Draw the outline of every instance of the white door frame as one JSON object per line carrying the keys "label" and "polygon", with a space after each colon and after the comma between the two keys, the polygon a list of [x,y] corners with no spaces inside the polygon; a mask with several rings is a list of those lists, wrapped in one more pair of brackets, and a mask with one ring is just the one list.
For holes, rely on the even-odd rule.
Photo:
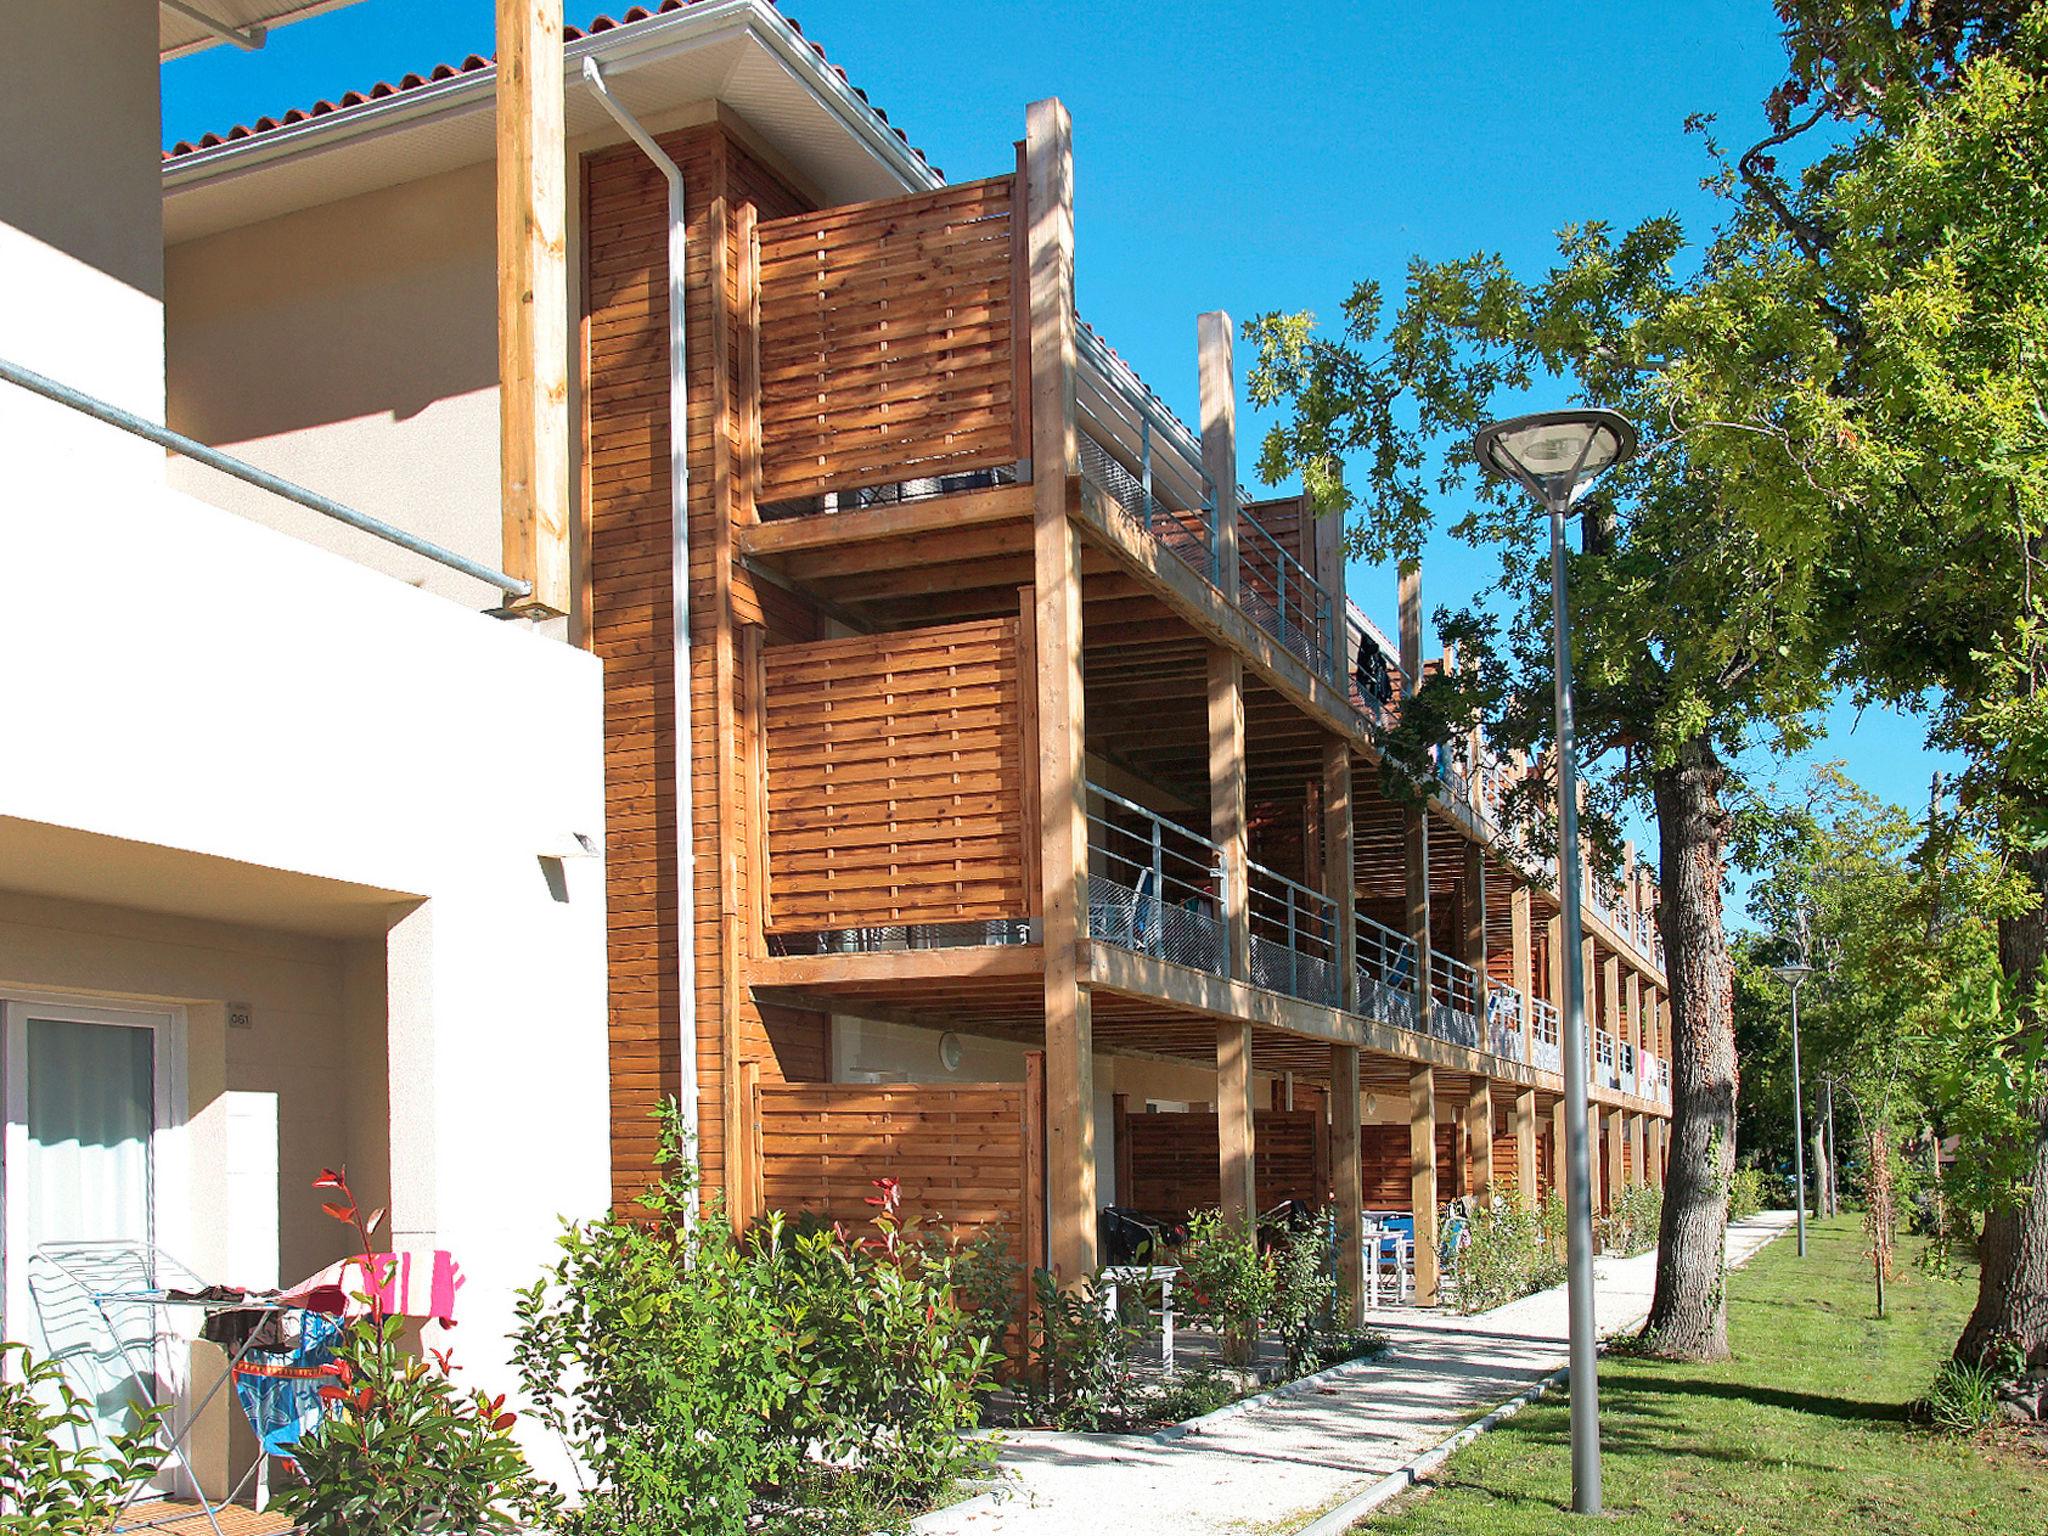
{"label": "white door frame", "polygon": [[154,1126],[149,1147],[150,1183],[148,1206],[151,1243],[182,1261],[187,1248],[190,1206],[187,1157],[187,1023],[184,1008],[70,994],[28,992],[10,988],[0,994],[0,1139],[5,1157],[0,1157],[0,1334],[26,1341],[31,1310],[27,1290],[26,1218],[22,1202],[9,1197],[5,1168],[22,1166],[27,1151],[26,1098],[26,1019],[33,1017],[151,1029],[154,1034],[152,1057]]}

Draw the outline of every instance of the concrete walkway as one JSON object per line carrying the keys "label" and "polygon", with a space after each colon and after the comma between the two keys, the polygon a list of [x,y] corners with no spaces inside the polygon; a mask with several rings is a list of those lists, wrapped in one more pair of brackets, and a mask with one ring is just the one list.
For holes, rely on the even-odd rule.
{"label": "concrete walkway", "polygon": [[[1148,1436],[1025,1431],[1008,1434],[1001,1460],[1015,1490],[1004,1498],[918,1521],[919,1532],[965,1536],[1060,1536],[1096,1530],[1130,1536],[1293,1531],[1567,1362],[1567,1299],[1562,1286],[1472,1317],[1404,1309],[1376,1310],[1369,1320],[1392,1339],[1393,1351],[1372,1367],[1339,1378],[1301,1396],[1279,1399],[1165,1445]],[[1647,1314],[1654,1286],[1654,1254],[1597,1263],[1599,1327],[1604,1335],[1633,1329]],[[1791,1212],[1773,1212],[1730,1226],[1729,1259],[1738,1265],[1792,1225]]]}

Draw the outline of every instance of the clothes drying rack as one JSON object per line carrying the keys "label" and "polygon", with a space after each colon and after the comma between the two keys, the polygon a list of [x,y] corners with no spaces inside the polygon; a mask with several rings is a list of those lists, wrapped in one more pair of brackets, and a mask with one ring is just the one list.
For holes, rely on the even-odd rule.
{"label": "clothes drying rack", "polygon": [[[62,1278],[91,1309],[116,1354],[138,1381],[158,1379],[157,1353],[168,1313],[181,1311],[204,1319],[228,1311],[246,1311],[274,1318],[290,1308],[281,1297],[245,1293],[219,1294],[224,1288],[210,1288],[187,1266],[152,1243],[118,1239],[44,1244],[34,1258]],[[215,1536],[226,1536],[217,1514],[242,1493],[262,1463],[261,1456],[219,1500],[208,1498],[190,1458],[188,1441],[207,1409],[229,1383],[260,1332],[251,1327],[231,1352],[223,1368],[178,1425],[166,1415],[157,1421],[163,1452],[125,1491],[108,1536],[146,1531],[174,1520],[188,1522],[195,1516],[189,1507],[160,1520],[135,1506],[148,1484],[175,1463],[190,1484],[194,1501]],[[151,1323],[139,1339],[117,1319],[129,1309],[146,1310]],[[94,1397],[90,1382],[79,1383],[69,1362],[76,1350],[52,1350],[52,1354],[76,1388]]]}

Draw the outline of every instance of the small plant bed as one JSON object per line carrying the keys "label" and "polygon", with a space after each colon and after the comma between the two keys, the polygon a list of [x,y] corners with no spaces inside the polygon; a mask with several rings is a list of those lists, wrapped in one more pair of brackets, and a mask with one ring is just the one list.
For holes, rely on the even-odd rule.
{"label": "small plant bed", "polygon": [[[1902,1238],[1884,1320],[1876,1318],[1870,1264],[1859,1216],[1850,1215],[1812,1227],[1809,1258],[1802,1262],[1790,1237],[1778,1240],[1729,1278],[1731,1361],[1705,1365],[1669,1362],[1617,1350],[1602,1362],[1605,1521],[1601,1527],[1620,1536],[1676,1531],[1753,1536],[1803,1536],[1820,1530],[1894,1536],[2039,1532],[2048,1503],[2048,1464],[2016,1429],[1963,1437],[1924,1425],[1918,1409],[1971,1308],[1976,1276],[1936,1274],[1916,1263],[1925,1241]],[[1450,1458],[1430,1486],[1371,1519],[1369,1530],[1442,1536],[1522,1536],[1571,1530],[1567,1392],[1547,1397]]]}

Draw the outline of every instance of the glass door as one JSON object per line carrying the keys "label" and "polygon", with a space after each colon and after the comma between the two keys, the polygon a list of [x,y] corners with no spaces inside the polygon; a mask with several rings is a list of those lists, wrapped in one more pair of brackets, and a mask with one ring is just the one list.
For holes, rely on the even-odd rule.
{"label": "glass door", "polygon": [[6,1337],[27,1343],[39,1358],[55,1361],[90,1407],[97,1431],[133,1423],[140,1408],[157,1398],[154,1308],[106,1300],[107,1293],[139,1291],[155,1283],[157,1138],[165,1122],[164,1065],[171,1015],[121,1009],[11,1002],[0,1007],[0,1045],[4,1045],[5,1157],[0,1161]]}

